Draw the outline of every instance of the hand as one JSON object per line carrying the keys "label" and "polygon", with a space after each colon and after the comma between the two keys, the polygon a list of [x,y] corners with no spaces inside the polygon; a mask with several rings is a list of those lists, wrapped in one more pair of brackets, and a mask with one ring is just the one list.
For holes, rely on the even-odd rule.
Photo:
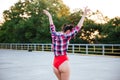
{"label": "hand", "polygon": [[87,5],[84,10],[83,16],[84,14],[86,16],[90,10],[91,9],[88,9]]}
{"label": "hand", "polygon": [[43,13],[47,15],[49,19],[50,24],[53,24],[52,16],[51,15],[47,10],[43,10]]}
{"label": "hand", "polygon": [[43,10],[44,15],[45,13],[49,18],[51,15],[47,10]]}

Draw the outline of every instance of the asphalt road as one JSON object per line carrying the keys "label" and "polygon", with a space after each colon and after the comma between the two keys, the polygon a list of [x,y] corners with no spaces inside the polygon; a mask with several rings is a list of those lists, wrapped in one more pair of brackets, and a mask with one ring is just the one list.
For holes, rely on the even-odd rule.
{"label": "asphalt road", "polygon": [[[53,57],[54,57],[52,52],[46,52],[34,51],[30,52],[22,50],[6,50],[0,49],[0,80],[57,80],[56,76],[54,74],[52,69],[52,65]],[[72,54],[68,54],[70,62],[71,70],[71,75],[70,80],[120,80],[120,57],[108,56],[102,56],[90,55]]]}

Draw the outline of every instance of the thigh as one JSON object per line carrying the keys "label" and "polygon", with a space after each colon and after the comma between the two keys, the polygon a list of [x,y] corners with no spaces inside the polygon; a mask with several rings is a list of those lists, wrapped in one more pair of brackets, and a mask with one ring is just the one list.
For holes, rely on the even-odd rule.
{"label": "thigh", "polygon": [[60,65],[59,70],[61,74],[61,80],[69,80],[70,76],[70,68],[69,61],[66,61],[64,62]]}
{"label": "thigh", "polygon": [[55,74],[58,79],[59,80],[61,80],[61,75],[58,69],[54,67],[53,66],[53,70]]}

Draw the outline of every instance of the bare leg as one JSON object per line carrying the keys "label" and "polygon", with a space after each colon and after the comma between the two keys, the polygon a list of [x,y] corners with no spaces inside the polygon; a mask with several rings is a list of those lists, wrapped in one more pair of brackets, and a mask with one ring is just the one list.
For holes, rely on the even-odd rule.
{"label": "bare leg", "polygon": [[58,79],[59,80],[61,80],[61,75],[58,69],[54,67],[53,68],[54,72]]}
{"label": "bare leg", "polygon": [[66,61],[64,62],[60,65],[59,70],[61,74],[61,80],[70,80],[70,68],[69,63],[70,62]]}

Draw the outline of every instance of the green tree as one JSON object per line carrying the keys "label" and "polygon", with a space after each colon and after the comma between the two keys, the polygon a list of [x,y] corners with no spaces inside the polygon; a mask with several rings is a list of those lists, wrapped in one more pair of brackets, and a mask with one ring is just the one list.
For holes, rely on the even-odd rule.
{"label": "green tree", "polygon": [[102,31],[103,38],[101,40],[102,43],[113,43],[120,44],[120,34],[119,36],[120,32],[120,18],[118,17],[116,17],[112,19],[107,23],[103,25],[105,26],[102,27],[103,30]]}
{"label": "green tree", "polygon": [[[70,14],[69,9],[65,4],[63,4],[62,0],[26,0],[24,1],[20,0],[13,6],[11,6],[10,10],[5,10],[3,15],[5,20],[4,24],[3,24],[1,29],[0,32],[0,42],[33,42],[46,43],[51,42],[49,27],[48,28],[49,24],[47,17],[42,13],[43,9],[46,9],[50,11],[53,17],[55,25],[56,25],[56,29],[58,29],[59,30],[62,23],[59,23],[66,20],[65,18]],[[63,19],[60,19],[61,18]]]}
{"label": "green tree", "polygon": [[[81,9],[78,9],[72,13],[70,13],[70,11],[68,7],[62,2],[62,0],[24,0],[19,0],[17,3],[8,10],[5,10],[3,14],[5,22],[1,25],[0,26],[0,41],[1,43],[6,42],[29,43],[51,43],[51,39],[49,27],[49,23],[48,19],[43,13],[43,9],[46,9],[52,14],[54,23],[56,25],[56,29],[57,31],[61,29],[61,26],[65,23],[67,23],[77,25],[77,24],[81,17],[83,12]],[[96,11],[96,12],[89,15],[85,20],[83,28],[81,30],[74,39],[71,40],[71,43],[118,43],[119,45],[120,41],[120,35],[119,37],[120,31],[120,19],[119,17],[115,17],[115,18],[109,20],[108,18],[103,16],[103,15],[100,11]],[[97,20],[98,18],[101,22],[101,23],[96,23],[96,20],[95,15],[97,16]],[[92,17],[93,15],[95,20],[92,20],[88,17]],[[105,23],[104,24],[102,23],[104,20]]]}

